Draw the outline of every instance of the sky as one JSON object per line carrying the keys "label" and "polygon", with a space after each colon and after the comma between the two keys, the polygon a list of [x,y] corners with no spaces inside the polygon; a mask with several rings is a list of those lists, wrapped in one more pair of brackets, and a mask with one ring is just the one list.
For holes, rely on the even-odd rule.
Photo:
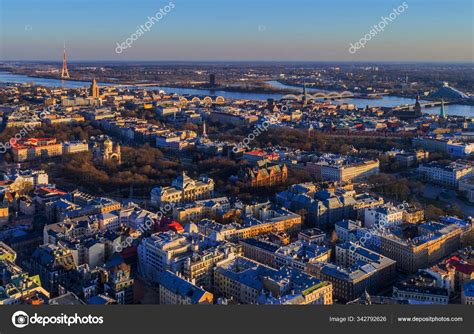
{"label": "sky", "polygon": [[[179,61],[250,61],[254,60],[273,61],[429,61],[472,62],[474,50],[473,36],[474,24],[474,0],[285,0],[173,0],[174,8],[168,7],[168,12],[147,31],[123,48],[118,47],[152,16],[169,4],[170,0],[0,0],[0,60],[61,60],[63,45],[66,44],[69,61],[101,60],[106,61],[158,61],[162,60]],[[381,22],[382,15],[386,17],[404,3],[407,8],[385,25],[385,29],[370,36],[370,30]],[[365,47],[348,49],[366,35]]]}

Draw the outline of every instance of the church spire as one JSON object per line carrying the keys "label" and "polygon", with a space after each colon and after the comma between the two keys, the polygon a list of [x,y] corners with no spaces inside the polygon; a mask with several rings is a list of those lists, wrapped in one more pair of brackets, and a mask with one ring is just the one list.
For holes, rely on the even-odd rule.
{"label": "church spire", "polygon": [[203,127],[203,137],[207,137],[207,130],[206,123],[204,120]]}
{"label": "church spire", "polygon": [[303,86],[303,105],[306,105],[307,101],[307,96],[306,83],[304,83]]}
{"label": "church spire", "polygon": [[420,101],[420,97],[418,93],[416,96],[416,100],[414,108],[415,113],[421,113],[421,105],[419,99]]}
{"label": "church spire", "polygon": [[444,98],[443,100],[442,98],[441,103],[440,116],[439,114],[440,118],[441,118],[445,119],[446,117],[446,115],[444,105]]}
{"label": "church spire", "polygon": [[95,77],[94,76],[92,83],[90,87],[90,90],[89,95],[93,97],[94,98],[99,98],[100,94],[99,88],[96,81]]}

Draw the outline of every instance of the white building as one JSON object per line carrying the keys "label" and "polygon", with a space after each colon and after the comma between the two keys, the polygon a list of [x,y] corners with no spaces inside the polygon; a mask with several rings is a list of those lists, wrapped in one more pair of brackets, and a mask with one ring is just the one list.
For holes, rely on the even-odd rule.
{"label": "white building", "polygon": [[150,227],[149,221],[154,221],[158,219],[158,215],[152,212],[143,209],[136,205],[132,203],[126,207],[122,208],[119,213],[119,223],[135,230],[143,229],[147,230],[146,229]]}
{"label": "white building", "polygon": [[15,170],[17,169],[11,171],[3,177],[11,180],[15,183],[21,183],[25,182],[29,183],[34,187],[38,186],[36,185],[48,184],[49,182],[48,174],[43,170]]}
{"label": "white building", "polygon": [[447,153],[454,157],[465,157],[473,154],[474,152],[474,143],[448,143],[447,146]]}
{"label": "white building", "polygon": [[72,154],[77,153],[84,152],[88,151],[88,143],[85,141],[73,141],[69,142],[64,142],[63,145],[63,154]]}
{"label": "white building", "polygon": [[163,117],[175,115],[180,112],[180,108],[175,106],[167,106],[169,107],[162,106],[158,106],[156,109],[157,112],[160,117]]}
{"label": "white building", "polygon": [[394,206],[390,203],[388,203],[383,205],[369,208],[365,208],[364,213],[364,226],[369,228],[374,226],[387,227],[401,224],[403,221],[403,210]]}
{"label": "white building", "polygon": [[171,187],[157,187],[152,189],[151,194],[151,201],[153,205],[160,206],[167,203],[172,204],[170,205],[177,204],[186,203],[197,200],[207,199],[212,197],[214,192],[214,181],[210,178],[206,177],[202,177],[198,180],[194,180],[189,177],[184,173],[173,181]]}
{"label": "white building", "polygon": [[466,179],[459,182],[459,192],[463,193],[465,195],[469,202],[474,203],[474,178],[468,178],[470,179]]}
{"label": "white building", "polygon": [[161,273],[167,270],[169,270],[173,272],[180,271],[183,267],[187,257],[183,255],[189,252],[190,244],[185,236],[171,232],[167,232],[163,233],[158,233],[154,234],[148,238],[143,239],[138,248],[138,254],[139,270],[142,275],[146,278],[153,281],[158,281]]}
{"label": "white building", "polygon": [[120,220],[119,215],[112,213],[105,213],[101,214],[95,215],[99,223],[99,227],[101,231],[107,230],[109,231],[113,231],[117,230],[120,226]]}
{"label": "white building", "polygon": [[338,240],[348,242],[355,242],[357,238],[356,237],[356,233],[357,229],[361,227],[362,223],[359,221],[345,220],[341,220],[343,221],[336,222],[335,225],[335,229],[337,236]]}
{"label": "white building", "polygon": [[461,161],[458,161],[446,166],[435,162],[432,162],[428,164],[419,165],[418,170],[419,174],[426,180],[433,183],[439,184],[446,187],[454,188],[458,188],[460,182],[467,179],[471,178],[473,175],[473,171],[472,166],[468,164]]}

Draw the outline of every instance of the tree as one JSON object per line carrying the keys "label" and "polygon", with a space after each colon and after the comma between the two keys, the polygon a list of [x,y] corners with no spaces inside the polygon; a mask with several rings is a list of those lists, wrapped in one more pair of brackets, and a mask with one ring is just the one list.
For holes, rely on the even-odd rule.
{"label": "tree", "polygon": [[426,220],[439,220],[437,219],[441,216],[443,216],[446,214],[442,209],[431,204],[425,208],[425,216]]}

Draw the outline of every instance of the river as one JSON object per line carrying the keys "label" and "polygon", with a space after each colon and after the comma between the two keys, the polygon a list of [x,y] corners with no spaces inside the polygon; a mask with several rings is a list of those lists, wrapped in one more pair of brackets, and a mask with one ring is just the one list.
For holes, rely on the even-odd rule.
{"label": "river", "polygon": [[[142,88],[148,90],[156,90],[160,89],[169,92],[173,92],[182,95],[190,94],[191,95],[219,95],[229,99],[265,100],[269,98],[279,99],[284,94],[278,93],[263,93],[241,92],[234,92],[219,90],[183,88],[166,87],[151,86]],[[19,84],[26,83],[31,83],[48,87],[78,88],[82,87],[89,86],[90,82],[40,78],[0,71],[0,83],[15,83]],[[373,106],[392,107],[404,104],[411,104],[415,101],[409,98],[386,95],[379,99],[362,99],[356,98],[338,99],[332,102],[338,104],[346,103],[350,104],[354,104],[358,107],[364,107],[367,105]],[[474,106],[468,105],[453,104],[444,106],[447,114],[462,116],[474,117]],[[275,88],[295,88],[301,90],[303,88],[284,85],[276,81],[269,81]],[[432,113],[439,113],[439,106],[432,108],[426,108],[421,111],[425,112]],[[317,92],[322,90],[308,88],[308,93]],[[105,83],[97,83],[101,86],[112,85]]]}

